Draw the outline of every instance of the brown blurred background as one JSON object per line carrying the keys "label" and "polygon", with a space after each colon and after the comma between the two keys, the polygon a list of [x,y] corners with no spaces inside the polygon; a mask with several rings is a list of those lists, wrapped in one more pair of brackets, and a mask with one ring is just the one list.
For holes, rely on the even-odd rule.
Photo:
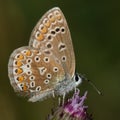
{"label": "brown blurred background", "polygon": [[[98,88],[102,90],[104,95],[102,97],[97,94],[89,84],[83,83],[80,87],[82,95],[87,89],[88,93],[88,98],[85,103],[89,106],[89,113],[93,113],[94,120],[116,120],[120,119],[120,2],[117,0],[112,1],[102,0],[92,0],[88,1],[82,0],[36,0],[0,0],[0,43],[0,69],[1,73],[0,78],[0,120],[45,120],[46,115],[47,116],[54,104],[57,105],[57,100],[50,98],[42,102],[32,103],[27,102],[27,100],[16,95],[13,90],[9,82],[7,65],[8,63],[9,57],[13,50],[19,47],[27,45],[29,41],[29,37],[32,30],[36,23],[39,19],[45,12],[53,7],[57,6],[61,8],[68,22],[72,37],[76,56],[76,71],[83,73],[96,84]],[[71,96],[72,92],[68,95]]]}

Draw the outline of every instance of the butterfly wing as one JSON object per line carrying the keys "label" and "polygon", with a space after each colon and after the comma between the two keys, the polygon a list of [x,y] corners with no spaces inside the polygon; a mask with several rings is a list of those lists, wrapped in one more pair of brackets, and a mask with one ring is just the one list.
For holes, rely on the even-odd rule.
{"label": "butterfly wing", "polygon": [[16,92],[18,92],[22,94],[20,95],[25,95],[29,97],[30,98],[29,100],[34,102],[43,98],[51,94],[53,90],[55,90],[56,84],[57,86],[60,82],[58,81],[63,81],[66,77],[67,76],[67,79],[71,79],[73,77],[75,70],[75,60],[73,48],[70,34],[69,29],[67,25],[67,23],[63,14],[59,8],[54,8],[50,10],[40,19],[40,20],[34,28],[30,38],[29,46],[19,48],[13,52],[10,58],[8,66],[8,72],[11,84]]}
{"label": "butterfly wing", "polygon": [[55,59],[59,61],[62,65],[68,78],[66,79],[70,79],[73,77],[75,70],[75,58],[72,43],[70,32],[65,18],[61,10],[57,7],[54,8],[50,10],[46,13],[44,15],[38,22],[33,31],[30,38],[29,46],[35,48],[35,49],[39,49],[43,51],[44,53],[49,54],[50,54],[55,57]]}
{"label": "butterfly wing", "polygon": [[17,49],[11,54],[8,66],[8,72],[11,84],[16,92],[20,93],[20,95],[27,96],[30,98],[29,101],[36,102],[34,101],[41,100],[51,94],[54,89],[55,85],[56,84],[61,80],[63,80],[65,75],[64,70],[60,64],[51,57],[50,56],[43,53],[38,50],[33,49],[27,46],[26,47],[22,47]]}

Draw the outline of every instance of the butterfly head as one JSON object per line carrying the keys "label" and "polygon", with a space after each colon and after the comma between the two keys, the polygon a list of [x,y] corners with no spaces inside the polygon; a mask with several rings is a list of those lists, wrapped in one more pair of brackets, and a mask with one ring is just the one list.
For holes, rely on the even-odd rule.
{"label": "butterfly head", "polygon": [[82,82],[82,81],[86,80],[86,77],[84,75],[77,73],[76,72],[73,78],[74,81],[76,86],[80,85]]}

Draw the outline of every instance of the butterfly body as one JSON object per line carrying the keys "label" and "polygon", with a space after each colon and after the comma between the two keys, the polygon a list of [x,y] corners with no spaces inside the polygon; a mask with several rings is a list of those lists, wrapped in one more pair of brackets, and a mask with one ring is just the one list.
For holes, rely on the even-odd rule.
{"label": "butterfly body", "polygon": [[33,30],[30,38],[29,45],[24,47],[19,48],[13,51],[13,52],[10,57],[8,65],[8,73],[10,80],[10,82],[16,92],[21,93],[21,95],[29,97],[29,101],[35,102],[36,101],[41,100],[53,94],[53,92],[58,95],[61,95],[68,92],[77,86],[75,79],[75,59],[74,52],[72,44],[72,42],[69,30],[66,20],[62,12],[59,8],[55,7],[44,14],[44,15],[39,21]]}

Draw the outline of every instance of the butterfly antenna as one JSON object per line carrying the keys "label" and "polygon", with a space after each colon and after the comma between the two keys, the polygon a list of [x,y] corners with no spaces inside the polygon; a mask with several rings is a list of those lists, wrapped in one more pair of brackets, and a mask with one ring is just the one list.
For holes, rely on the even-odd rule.
{"label": "butterfly antenna", "polygon": [[101,91],[94,85],[96,84],[93,84],[93,82],[89,80],[86,81],[96,90],[99,95],[103,95]]}
{"label": "butterfly antenna", "polygon": [[84,80],[85,80],[96,90],[99,95],[103,95],[101,91],[96,87],[94,83],[86,78],[85,75],[83,75],[79,74],[83,81]]}

